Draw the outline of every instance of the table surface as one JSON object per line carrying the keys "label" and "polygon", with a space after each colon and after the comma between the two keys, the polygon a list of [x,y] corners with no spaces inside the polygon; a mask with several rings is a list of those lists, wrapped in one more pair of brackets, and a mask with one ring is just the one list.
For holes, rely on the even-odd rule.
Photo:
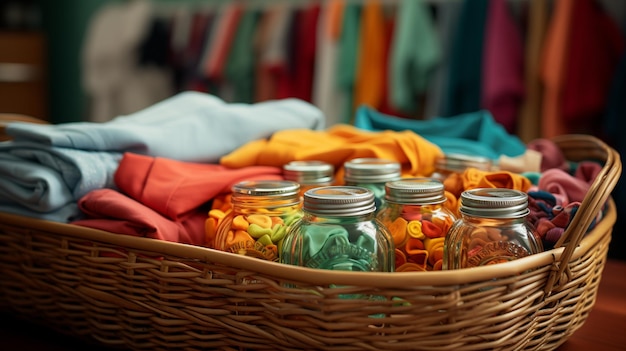
{"label": "table surface", "polygon": [[[584,325],[578,330],[560,347],[557,351],[615,351],[626,350],[626,280],[624,276],[626,272],[626,261],[614,260],[608,260],[603,273],[595,305]],[[110,348],[94,346],[65,335],[61,335],[43,327],[19,320],[7,315],[0,314],[0,344],[3,350],[38,351],[110,351]]]}

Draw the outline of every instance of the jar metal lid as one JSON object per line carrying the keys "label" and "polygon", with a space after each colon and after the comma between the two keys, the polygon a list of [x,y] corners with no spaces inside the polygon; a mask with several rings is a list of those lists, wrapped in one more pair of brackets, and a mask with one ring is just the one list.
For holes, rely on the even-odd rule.
{"label": "jar metal lid", "polygon": [[461,194],[461,201],[460,212],[467,215],[479,217],[492,218],[521,218],[527,216],[530,212],[528,208],[528,197],[526,193],[514,189],[496,188],[478,188],[465,191]]}
{"label": "jar metal lid", "polygon": [[493,166],[493,161],[489,158],[477,156],[473,156],[457,153],[448,153],[441,157],[440,157],[435,160],[435,165],[437,169],[446,170],[456,172],[461,172],[468,168],[475,168],[487,171],[492,170]]}
{"label": "jar metal lid", "polygon": [[389,160],[377,158],[357,158],[345,162],[344,165],[345,170],[344,175],[344,179],[346,182],[359,183],[382,183],[399,179],[401,176],[401,165],[397,162]]}
{"label": "jar metal lid", "polygon": [[304,193],[303,210],[312,214],[319,216],[330,216],[337,217],[358,216],[374,212],[376,210],[374,193],[368,189],[356,186],[326,186],[309,190]]}
{"label": "jar metal lid", "polygon": [[443,183],[435,179],[429,178],[406,178],[399,180],[385,183],[385,189],[386,193],[385,198],[388,202],[394,203],[419,205],[436,204],[442,203],[446,201]]}
{"label": "jar metal lid", "polygon": [[334,179],[334,165],[321,161],[293,161],[283,166],[283,175],[285,179],[303,184],[325,184],[332,183]]}
{"label": "jar metal lid", "polygon": [[236,184],[232,187],[232,196],[231,201],[233,204],[238,203],[248,203],[246,198],[253,197],[269,199],[273,201],[278,201],[287,202],[295,204],[299,203],[299,192],[300,186],[297,182],[282,180],[250,180],[248,181],[243,181]]}

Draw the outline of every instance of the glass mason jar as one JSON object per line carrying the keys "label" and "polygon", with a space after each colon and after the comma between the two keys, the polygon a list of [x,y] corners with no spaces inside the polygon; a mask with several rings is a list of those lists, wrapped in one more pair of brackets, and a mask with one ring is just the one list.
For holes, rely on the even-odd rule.
{"label": "glass mason jar", "polygon": [[290,229],[282,245],[280,255],[282,263],[307,267],[332,270],[357,271],[375,271],[390,272],[394,269],[393,243],[389,232],[375,217],[374,194],[366,188],[350,186],[331,186],[312,189],[305,192],[302,209],[303,215]]}
{"label": "glass mason jar", "polygon": [[232,209],[216,228],[215,248],[220,250],[273,261],[278,261],[279,246],[290,226],[301,217],[299,191],[299,184],[291,181],[261,180],[257,181],[243,181],[233,186],[231,199]]}
{"label": "glass mason jar", "polygon": [[474,168],[485,171],[494,171],[498,168],[491,159],[484,157],[467,155],[455,153],[449,153],[437,158],[435,161],[435,171],[430,177],[443,181],[451,174],[456,173],[463,173],[468,168]]}
{"label": "glass mason jar", "polygon": [[321,161],[293,161],[283,166],[283,177],[287,180],[297,182],[300,186],[300,193],[301,199],[307,190],[318,187],[334,185],[334,166],[328,163]]}
{"label": "glass mason jar", "polygon": [[385,182],[397,180],[401,178],[401,165],[397,162],[389,160],[376,158],[357,158],[344,162],[344,181],[346,185],[364,187],[370,190],[374,193],[376,209],[376,213],[381,207],[384,202],[385,192]]}
{"label": "glass mason jar", "polygon": [[387,227],[393,238],[395,247],[395,271],[400,272],[413,271],[442,270],[443,248],[446,235],[456,220],[455,215],[443,205],[447,199],[445,195],[443,182],[430,178],[406,178],[399,180],[385,183],[386,194],[385,202],[376,217]]}
{"label": "glass mason jar", "polygon": [[506,262],[531,255],[543,251],[543,247],[540,239],[527,220],[529,212],[527,193],[511,189],[493,188],[480,188],[466,191],[462,193],[460,210],[461,218],[456,221],[450,230],[445,240],[444,251],[443,269],[459,269]]}

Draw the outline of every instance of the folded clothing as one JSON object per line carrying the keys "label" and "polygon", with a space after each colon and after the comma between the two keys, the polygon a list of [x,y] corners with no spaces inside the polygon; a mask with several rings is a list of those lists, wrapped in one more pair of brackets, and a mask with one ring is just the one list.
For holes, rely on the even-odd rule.
{"label": "folded clothing", "polygon": [[0,196],[4,207],[15,206],[15,211],[8,212],[24,214],[36,217],[45,217],[52,220],[65,221],[69,218],[79,214],[79,212],[71,213],[66,205],[74,203],[83,196],[94,189],[114,187],[113,175],[122,157],[122,153],[77,150],[68,148],[49,146],[29,142],[10,141],[0,143]]}
{"label": "folded clothing", "polygon": [[428,176],[434,171],[436,159],[444,155],[439,147],[411,131],[368,131],[344,124],[337,124],[324,131],[300,130],[277,131],[269,140],[259,140],[248,143],[229,154],[222,157],[220,163],[225,166],[232,168],[239,168],[254,165],[261,165],[281,167],[290,161],[305,160],[317,160],[332,164],[336,170],[336,182],[343,183],[343,165],[345,161],[356,158],[379,158],[396,161],[401,164],[403,175],[412,176]]}
{"label": "folded clothing", "polygon": [[366,106],[361,106],[356,113],[354,125],[358,128],[371,131],[392,130],[398,131],[405,130],[411,130],[441,148],[443,152],[448,154],[455,153],[486,157],[496,161],[502,154],[511,157],[523,155],[527,146],[517,137],[508,133],[503,126],[497,123],[489,112],[485,110],[448,117],[435,117],[425,120],[408,119],[384,114]]}
{"label": "folded clothing", "polygon": [[267,166],[254,166],[236,169],[214,164],[205,164],[179,161],[158,157],[152,157],[130,153],[125,153],[115,174],[115,183],[121,192],[147,206],[170,219],[175,220],[189,212],[212,200],[218,195],[230,193],[233,185],[244,180],[283,180],[282,168]]}
{"label": "folded clothing", "polygon": [[213,200],[220,196],[229,194],[233,185],[243,180],[282,180],[282,168],[262,166],[255,166],[238,169],[232,169],[219,165],[186,162],[125,152],[114,177],[117,189],[100,189],[92,191],[81,198],[78,203],[80,210],[84,213],[84,218],[72,222],[72,224],[104,230],[114,233],[146,237],[176,242],[200,245],[206,245],[205,224]]}
{"label": "folded clothing", "polygon": [[170,220],[148,207],[133,199],[113,189],[96,189],[79,200],[78,205],[87,218],[71,222],[71,224],[103,230],[113,233],[136,236],[189,244],[200,245],[204,244],[204,224],[206,217],[206,212],[199,208],[176,221]]}
{"label": "folded clothing", "polygon": [[102,123],[88,122],[80,122],[50,125],[40,125],[18,122],[8,123],[5,132],[17,141],[31,141],[45,145],[85,150],[123,152],[131,152],[153,156],[159,156],[183,161],[217,163],[221,156],[230,152],[248,141],[269,137],[276,131],[295,128],[316,129],[323,129],[325,118],[320,110],[311,104],[299,99],[289,99],[265,101],[253,104],[235,103],[227,103],[212,95],[199,92],[187,91],[176,95],[135,113],[117,117],[110,121]]}

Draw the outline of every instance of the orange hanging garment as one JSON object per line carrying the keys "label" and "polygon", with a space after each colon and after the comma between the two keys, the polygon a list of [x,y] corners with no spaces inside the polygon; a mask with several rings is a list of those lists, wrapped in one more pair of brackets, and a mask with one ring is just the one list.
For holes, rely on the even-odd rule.
{"label": "orange hanging garment", "polygon": [[544,44],[543,49],[543,60],[541,70],[541,76],[545,87],[542,116],[542,137],[549,138],[567,133],[567,129],[562,119],[561,112],[561,97],[564,89],[566,68],[567,64],[568,40],[572,24],[572,15],[574,6],[577,1],[565,0],[556,0],[555,6]]}
{"label": "orange hanging garment", "polygon": [[381,5],[378,0],[369,0],[362,9],[360,26],[359,45],[359,61],[357,64],[357,69],[355,86],[354,107],[357,108],[362,105],[366,105],[376,109],[379,108],[383,97],[383,84],[385,65],[385,20],[383,11]]}

